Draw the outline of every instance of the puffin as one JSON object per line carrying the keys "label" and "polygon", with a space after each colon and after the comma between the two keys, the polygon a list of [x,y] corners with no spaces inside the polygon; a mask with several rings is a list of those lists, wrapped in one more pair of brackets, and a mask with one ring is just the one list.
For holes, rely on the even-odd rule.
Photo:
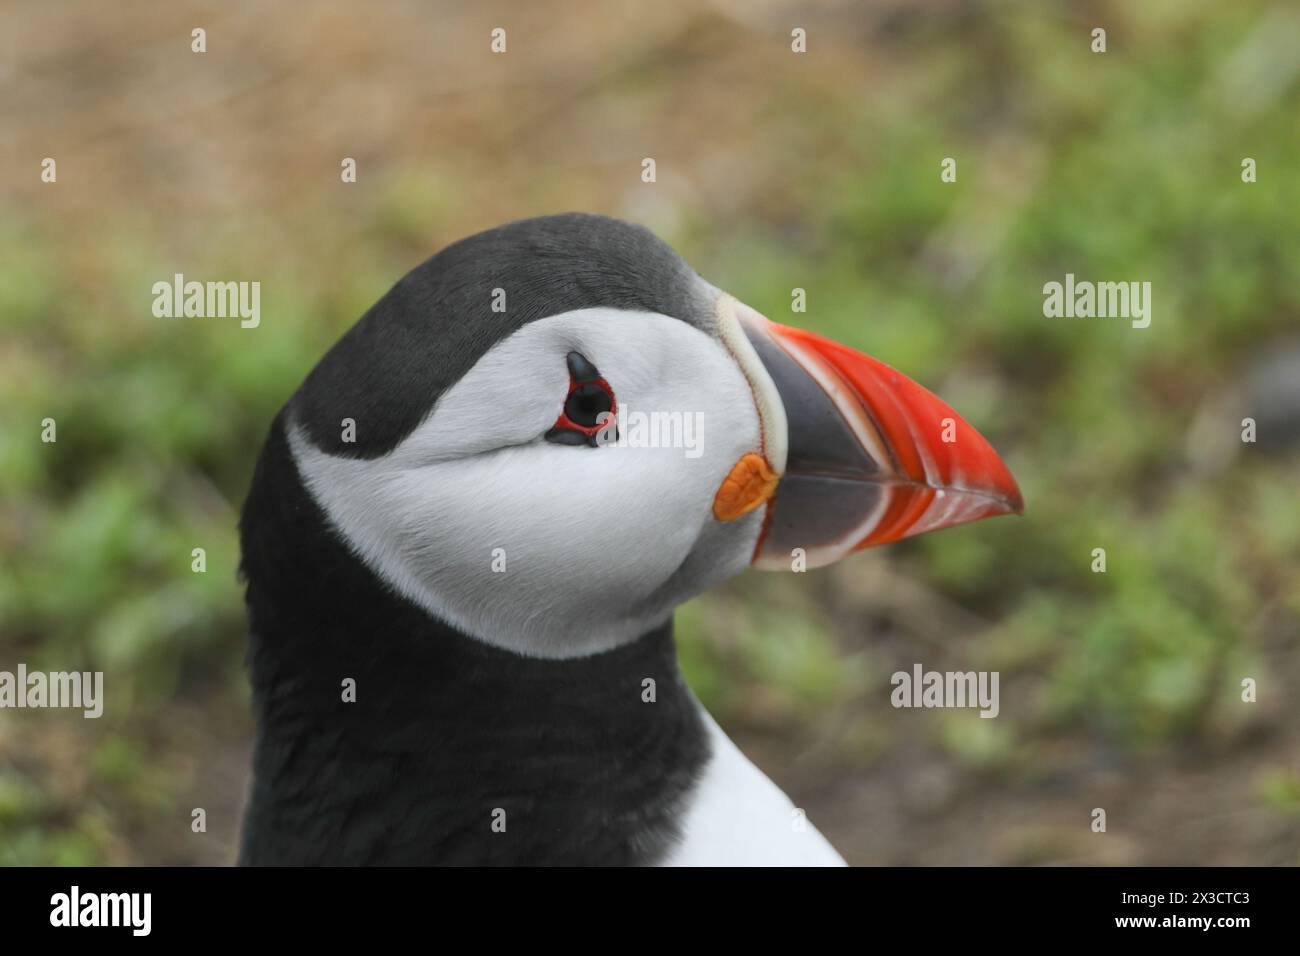
{"label": "puffin", "polygon": [[[692,693],[678,667],[671,623],[675,607],[749,568],[795,571],[822,567],[861,549],[1023,508],[1015,479],[991,445],[943,401],[887,364],[811,332],[775,323],[708,282],[647,228],[599,215],[575,213],[518,220],[453,243],[405,275],[328,350],[275,417],[257,462],[240,520],[241,566],[249,624],[247,660],[255,735],[238,862],[242,865],[792,866],[843,865],[843,859],[796,805],[740,751]],[[696,424],[688,448],[675,428],[633,428],[655,417]]]}

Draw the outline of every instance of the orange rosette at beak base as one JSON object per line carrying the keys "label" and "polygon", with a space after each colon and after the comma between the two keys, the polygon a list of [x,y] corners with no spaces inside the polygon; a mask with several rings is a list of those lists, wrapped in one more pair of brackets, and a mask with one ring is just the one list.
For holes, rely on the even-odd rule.
{"label": "orange rosette at beak base", "polygon": [[730,521],[749,513],[769,500],[775,492],[779,479],[762,456],[751,452],[742,456],[719,487],[713,503],[713,514],[720,521]]}

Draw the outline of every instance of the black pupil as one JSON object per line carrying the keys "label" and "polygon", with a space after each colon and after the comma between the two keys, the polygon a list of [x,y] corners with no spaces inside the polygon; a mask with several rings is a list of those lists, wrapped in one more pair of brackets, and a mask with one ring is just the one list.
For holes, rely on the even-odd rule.
{"label": "black pupil", "polygon": [[596,383],[586,383],[577,386],[568,395],[565,406],[565,414],[575,424],[581,427],[589,428],[598,426],[597,416],[604,412],[611,412],[612,404],[611,396],[605,389]]}

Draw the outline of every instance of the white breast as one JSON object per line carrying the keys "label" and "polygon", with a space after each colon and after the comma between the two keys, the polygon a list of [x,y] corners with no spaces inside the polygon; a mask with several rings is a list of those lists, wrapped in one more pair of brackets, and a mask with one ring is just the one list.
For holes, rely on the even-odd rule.
{"label": "white breast", "polygon": [[683,842],[663,861],[666,866],[845,866],[842,858],[789,798],[742,754],[707,712],[703,712],[713,755],[691,797],[683,829]]}

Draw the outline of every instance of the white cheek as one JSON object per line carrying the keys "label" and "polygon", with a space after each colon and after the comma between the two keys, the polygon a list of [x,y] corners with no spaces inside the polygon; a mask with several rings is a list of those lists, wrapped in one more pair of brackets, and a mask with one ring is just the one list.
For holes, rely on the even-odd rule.
{"label": "white cheek", "polygon": [[[721,345],[680,320],[643,313],[585,310],[533,322],[499,344],[439,401],[432,415],[391,454],[376,460],[334,458],[315,449],[296,431],[289,437],[304,481],[345,539],[368,565],[405,596],[471,635],[529,655],[563,657],[606,649],[660,624],[674,606],[746,565],[760,526],[755,516],[720,527],[710,510],[717,488],[741,454],[758,448],[759,422],[747,381]],[[694,414],[702,427],[696,447],[567,447],[540,439],[553,422],[567,386],[564,353],[582,351],[614,388],[622,411]],[[487,395],[496,396],[492,411],[483,407]]]}
{"label": "white cheek", "polygon": [[[620,618],[620,609],[638,606],[686,560],[710,516],[708,478],[672,484],[663,461],[646,460],[646,450],[569,448],[542,443],[438,466],[435,486],[425,482],[417,494],[404,494],[398,504],[436,523],[436,537],[420,522],[410,529],[405,548],[409,555],[437,540],[436,552],[419,563],[428,588],[452,606],[466,611],[475,602],[484,613],[510,606],[518,616],[532,616],[534,608],[547,608],[548,620],[591,627]],[[504,560],[505,572],[488,574],[491,554]],[[629,480],[624,468],[633,469],[637,480]]]}

